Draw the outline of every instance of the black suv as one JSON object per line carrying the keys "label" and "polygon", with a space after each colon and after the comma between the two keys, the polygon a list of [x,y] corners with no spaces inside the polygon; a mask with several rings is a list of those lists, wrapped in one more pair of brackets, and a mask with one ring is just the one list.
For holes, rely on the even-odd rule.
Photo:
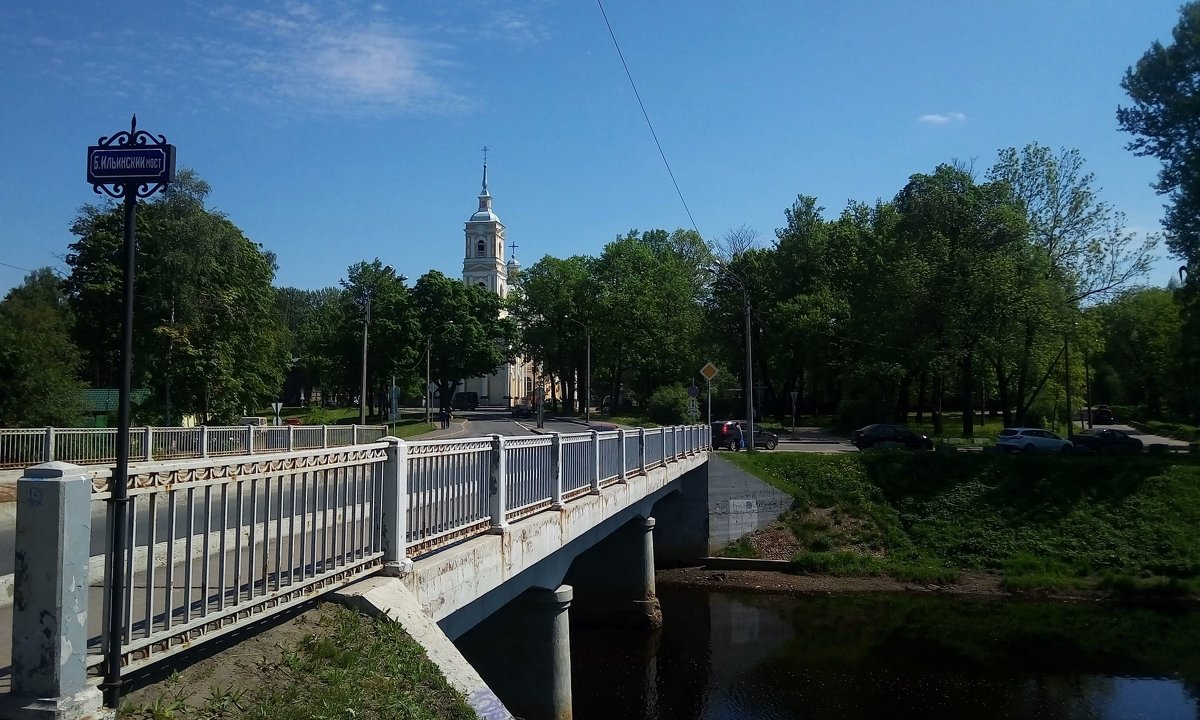
{"label": "black suv", "polygon": [[913,450],[933,450],[933,442],[928,436],[917,433],[902,426],[887,424],[872,424],[854,431],[851,436],[851,443],[861,450],[876,448],[897,448],[901,447]]}
{"label": "black suv", "polygon": [[478,406],[478,394],[475,392],[456,392],[452,398],[452,408],[462,410],[475,410]]}

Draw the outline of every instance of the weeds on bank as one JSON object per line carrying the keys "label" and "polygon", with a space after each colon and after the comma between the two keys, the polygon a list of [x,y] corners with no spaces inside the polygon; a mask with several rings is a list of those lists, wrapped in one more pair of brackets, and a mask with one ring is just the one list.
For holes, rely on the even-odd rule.
{"label": "weeds on bank", "polygon": [[757,552],[746,537],[742,537],[730,542],[718,555],[722,557],[734,558],[755,559],[759,557]]}
{"label": "weeds on bank", "polygon": [[1188,457],[1014,457],[999,455],[882,452],[838,455],[760,453],[729,457],[730,461],[793,496],[793,508],[783,519],[804,549],[792,564],[797,571],[839,575],[887,573],[910,582],[945,583],[964,570],[999,572],[1006,588],[1021,591],[1097,589],[1113,593],[1169,595],[1200,592],[1200,462]]}
{"label": "weeds on bank", "polygon": [[255,669],[261,680],[249,690],[211,688],[208,695],[194,704],[185,701],[185,689],[168,682],[168,688],[153,703],[123,706],[118,717],[131,720],[222,720],[226,718],[250,718],[256,720],[298,720],[310,718],[366,718],[372,720],[403,718],[414,720],[470,720],[476,716],[458,693],[449,687],[437,667],[425,657],[424,649],[407,635],[399,624],[383,619],[372,620],[344,607],[326,605],[320,622],[327,632],[309,637],[297,646],[286,650],[280,660]]}

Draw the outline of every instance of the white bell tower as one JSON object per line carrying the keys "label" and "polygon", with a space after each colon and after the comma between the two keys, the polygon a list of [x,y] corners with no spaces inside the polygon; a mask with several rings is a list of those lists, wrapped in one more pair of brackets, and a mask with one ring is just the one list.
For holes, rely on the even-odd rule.
{"label": "white bell tower", "polygon": [[508,273],[504,258],[505,228],[492,209],[492,197],[488,190],[486,152],[486,146],[484,150],[483,180],[478,209],[465,224],[465,247],[463,271],[463,282],[481,286],[497,294],[503,299],[508,294]]}

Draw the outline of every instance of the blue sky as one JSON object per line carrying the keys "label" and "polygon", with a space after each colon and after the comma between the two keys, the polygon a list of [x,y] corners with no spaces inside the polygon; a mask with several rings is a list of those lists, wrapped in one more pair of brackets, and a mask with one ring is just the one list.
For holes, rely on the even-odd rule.
{"label": "blue sky", "polygon": [[[23,268],[62,264],[76,208],[100,200],[85,181],[85,147],[139,119],[139,127],[165,135],[178,149],[178,164],[196,169],[214,187],[210,203],[279,257],[278,284],[312,288],[336,284],[351,263],[377,256],[413,278],[432,268],[457,276],[461,272],[463,223],[475,209],[485,143],[496,210],[526,266],[544,255],[598,254],[606,242],[630,229],[675,228],[691,224],[658,154],[595,1],[542,0],[430,2],[121,2],[0,0],[0,113],[4,130],[4,187],[0,201],[0,290],[21,282]],[[1167,42],[1178,15],[1178,0],[1032,0],[887,2],[606,0],[605,8],[699,231],[710,240],[746,224],[769,243],[797,194],[815,195],[832,216],[849,200],[891,199],[911,175],[958,158],[985,172],[1001,147],[1039,143],[1080,149],[1106,200],[1125,213],[1132,230],[1157,232],[1164,202],[1150,187],[1160,164],[1125,151],[1129,137],[1116,128],[1115,109],[1127,101],[1118,81],[1156,38]],[[1162,285],[1176,263],[1163,259],[1148,280]]]}

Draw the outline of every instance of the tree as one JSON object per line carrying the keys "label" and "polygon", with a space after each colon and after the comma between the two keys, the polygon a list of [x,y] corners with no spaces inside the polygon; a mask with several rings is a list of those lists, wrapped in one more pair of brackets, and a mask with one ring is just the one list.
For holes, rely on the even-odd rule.
{"label": "tree", "polygon": [[1126,232],[1124,215],[1097,197],[1093,175],[1083,171],[1084,160],[1078,150],[1061,150],[1056,155],[1047,147],[1033,143],[1019,151],[1012,147],[1000,150],[998,162],[988,172],[989,180],[1009,183],[1015,198],[1024,204],[1032,242],[1046,253],[1054,279],[1068,287],[1069,303],[1084,303],[1113,296],[1147,273],[1158,238],[1150,236],[1137,243],[1134,234]]}
{"label": "tree", "polygon": [[1105,367],[1103,390],[1116,401],[1145,405],[1150,416],[1159,418],[1175,396],[1176,358],[1182,329],[1180,311],[1173,297],[1175,291],[1159,288],[1142,288],[1124,294],[1108,305],[1099,308],[1104,340],[1104,348],[1101,360]]}
{"label": "tree", "polygon": [[77,420],[83,408],[82,385],[77,378],[81,355],[70,339],[71,318],[59,280],[49,268],[42,268],[28,275],[23,284],[9,292],[0,306],[0,427],[70,426]]}
{"label": "tree", "polygon": [[[211,188],[191,170],[181,170],[169,189],[141,208],[137,217],[138,263],[135,292],[133,375],[135,384],[152,388],[146,407],[167,422],[181,413],[200,413],[205,417],[230,421],[278,396],[287,362],[285,336],[278,323],[272,282],[275,270],[273,255],[251,241],[225,216],[204,206]],[[83,207],[71,229],[77,237],[65,261],[72,269],[65,286],[77,319],[75,337],[86,354],[87,374],[97,385],[114,385],[116,373],[122,271],[117,260],[124,240],[121,208],[112,205]]]}
{"label": "tree", "polygon": [[1178,256],[1194,264],[1200,257],[1200,145],[1195,141],[1200,135],[1200,2],[1194,1],[1182,5],[1179,22],[1173,30],[1174,43],[1164,46],[1156,40],[1133,68],[1127,69],[1121,83],[1133,102],[1133,106],[1117,108],[1117,117],[1120,127],[1136,137],[1127,147],[1137,155],[1157,157],[1163,164],[1155,186],[1159,193],[1170,196],[1165,223],[1168,247]]}
{"label": "tree", "polygon": [[560,378],[563,399],[577,396],[573,375],[582,378],[587,362],[586,351],[588,330],[595,326],[599,330],[598,320],[588,296],[588,277],[591,260],[581,255],[564,259],[546,256],[521,274],[520,283],[510,289],[509,302],[513,318],[519,329],[519,348],[522,355],[535,361],[550,375]]}
{"label": "tree", "polygon": [[513,360],[517,335],[515,321],[502,315],[502,301],[498,295],[484,288],[454,280],[436,271],[431,271],[420,277],[412,290],[412,301],[420,318],[419,337],[429,342],[432,382],[437,385],[442,407],[449,407],[450,394],[459,381],[492,373],[501,365]]}

